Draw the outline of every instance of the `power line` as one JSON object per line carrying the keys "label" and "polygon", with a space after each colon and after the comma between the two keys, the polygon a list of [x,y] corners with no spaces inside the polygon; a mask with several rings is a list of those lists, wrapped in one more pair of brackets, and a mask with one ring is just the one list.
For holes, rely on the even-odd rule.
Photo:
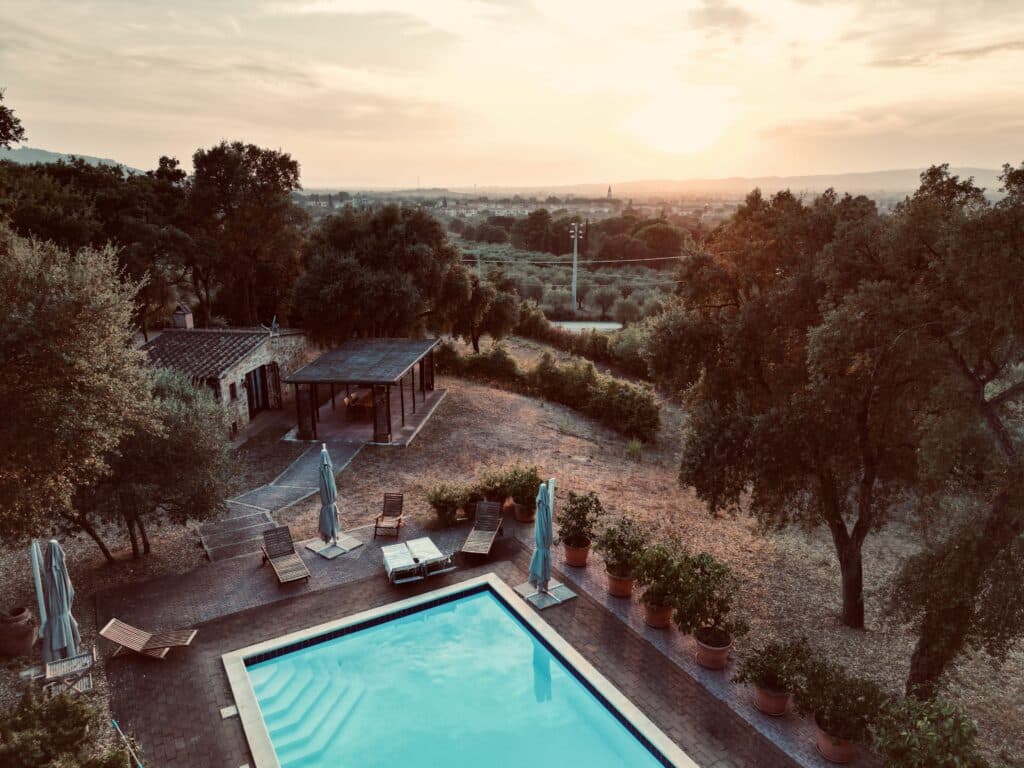
{"label": "power line", "polygon": [[[673,260],[678,260],[682,257],[674,256],[667,256],[665,257],[654,257],[634,259],[619,259],[591,260],[579,262],[581,267],[590,264],[615,264],[645,262]],[[524,264],[558,266],[572,266],[572,261],[539,261],[508,259],[504,260],[498,259],[492,259],[479,262],[486,264]],[[465,256],[462,261],[470,261],[476,263],[477,259],[474,257]]]}

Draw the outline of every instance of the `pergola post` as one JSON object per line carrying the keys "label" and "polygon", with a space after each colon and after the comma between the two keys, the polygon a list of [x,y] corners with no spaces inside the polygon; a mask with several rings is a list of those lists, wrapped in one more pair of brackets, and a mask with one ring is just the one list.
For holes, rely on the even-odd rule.
{"label": "pergola post", "polygon": [[404,428],[405,424],[404,396],[404,377],[399,380],[400,403],[401,415],[401,423]]}
{"label": "pergola post", "polygon": [[335,384],[332,382],[330,385],[331,399],[331,403],[332,411],[336,409],[335,400]]}
{"label": "pergola post", "polygon": [[412,410],[413,415],[416,413],[416,403],[415,380],[415,365],[410,369],[411,379]]}

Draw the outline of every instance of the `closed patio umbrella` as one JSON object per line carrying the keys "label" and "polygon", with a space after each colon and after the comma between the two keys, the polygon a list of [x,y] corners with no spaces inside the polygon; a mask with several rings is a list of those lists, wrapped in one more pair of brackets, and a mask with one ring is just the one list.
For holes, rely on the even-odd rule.
{"label": "closed patio umbrella", "polygon": [[541,484],[538,491],[536,502],[535,535],[535,550],[531,559],[529,575],[529,583],[540,592],[546,593],[551,574],[551,558],[553,515],[553,497],[549,491],[549,484]]}
{"label": "closed patio umbrella", "polygon": [[324,542],[335,544],[340,532],[340,525],[336,503],[337,491],[332,463],[325,444],[322,445],[321,460],[319,478],[319,489],[321,501],[321,507],[319,519],[319,534]]}
{"label": "closed patio umbrella", "polygon": [[49,662],[77,655],[79,651],[80,636],[77,624],[71,612],[75,591],[72,585],[67,571],[64,552],[56,540],[50,540],[46,549],[43,581],[46,609],[46,620],[42,630],[43,650],[44,661]]}

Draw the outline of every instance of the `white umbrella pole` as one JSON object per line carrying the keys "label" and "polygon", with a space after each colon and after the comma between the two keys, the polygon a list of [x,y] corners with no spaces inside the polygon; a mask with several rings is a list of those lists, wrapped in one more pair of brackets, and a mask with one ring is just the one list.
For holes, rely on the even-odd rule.
{"label": "white umbrella pole", "polygon": [[30,545],[30,557],[32,566],[33,578],[37,599],[40,623],[38,635],[42,637],[43,632],[46,622],[46,611],[41,579],[41,567],[40,563],[41,557],[39,550],[38,543],[33,539]]}

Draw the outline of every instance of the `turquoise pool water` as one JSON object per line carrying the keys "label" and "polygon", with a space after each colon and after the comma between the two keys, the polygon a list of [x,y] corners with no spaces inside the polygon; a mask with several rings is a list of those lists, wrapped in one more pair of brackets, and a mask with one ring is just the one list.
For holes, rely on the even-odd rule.
{"label": "turquoise pool water", "polygon": [[586,686],[490,591],[482,591],[247,666],[247,670],[281,768],[368,768],[375,766],[562,768],[575,766],[640,768],[663,765]]}

